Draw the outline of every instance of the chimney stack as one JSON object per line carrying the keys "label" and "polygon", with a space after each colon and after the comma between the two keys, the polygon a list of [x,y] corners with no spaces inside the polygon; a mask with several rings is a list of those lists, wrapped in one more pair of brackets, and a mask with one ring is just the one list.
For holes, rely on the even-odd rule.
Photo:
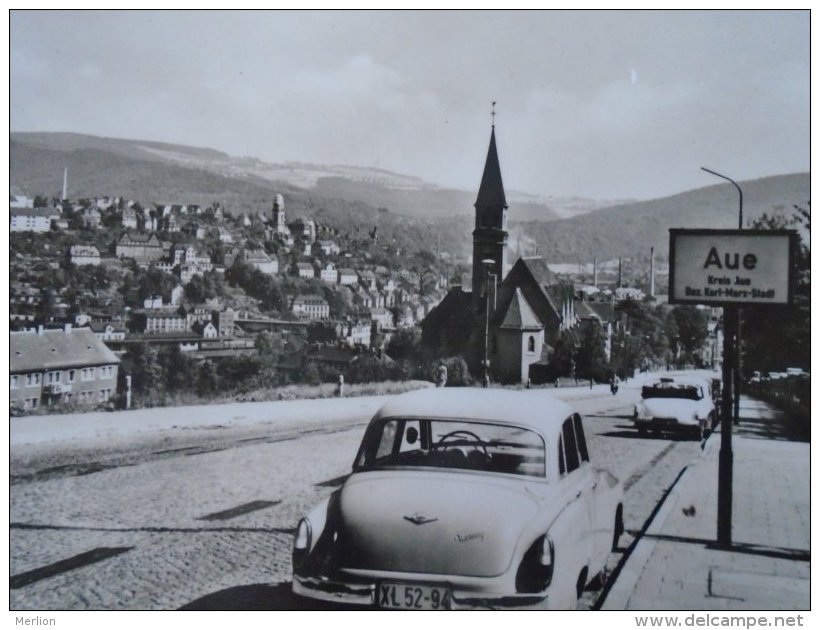
{"label": "chimney stack", "polygon": [[593,280],[593,284],[597,289],[598,283],[598,264],[597,257],[598,256],[594,257],[594,265]]}
{"label": "chimney stack", "polygon": [[650,297],[655,297],[655,264],[654,257],[655,249],[653,245],[650,250],[650,280],[649,293]]}

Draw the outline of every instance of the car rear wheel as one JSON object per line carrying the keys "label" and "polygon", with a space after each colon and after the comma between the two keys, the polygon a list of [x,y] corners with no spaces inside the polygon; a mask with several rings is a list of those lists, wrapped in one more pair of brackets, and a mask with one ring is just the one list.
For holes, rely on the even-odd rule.
{"label": "car rear wheel", "polygon": [[584,567],[581,572],[578,578],[576,585],[576,593],[577,599],[580,599],[583,593],[587,583],[587,577],[588,571],[587,567]]}

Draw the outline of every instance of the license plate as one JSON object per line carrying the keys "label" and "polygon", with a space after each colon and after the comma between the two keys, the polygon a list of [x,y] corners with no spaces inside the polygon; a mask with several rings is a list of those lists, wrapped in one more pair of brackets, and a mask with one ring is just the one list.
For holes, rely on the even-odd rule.
{"label": "license plate", "polygon": [[379,585],[379,595],[378,602],[380,608],[415,610],[446,610],[450,608],[450,589],[422,585],[384,582]]}

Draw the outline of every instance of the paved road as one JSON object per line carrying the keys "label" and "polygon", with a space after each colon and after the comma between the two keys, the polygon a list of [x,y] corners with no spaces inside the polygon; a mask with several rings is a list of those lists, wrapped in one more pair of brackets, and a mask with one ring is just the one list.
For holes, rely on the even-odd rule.
{"label": "paved road", "polygon": [[[10,513],[10,607],[14,610],[79,609],[83,610],[207,608],[296,609],[308,605],[289,594],[291,530],[305,511],[333,490],[349,470],[366,422],[366,416],[327,423],[320,417],[300,425],[256,424],[191,431],[180,429],[116,441],[116,448],[99,445],[36,445],[15,447],[11,460]],[[592,459],[626,482],[625,523],[627,531],[620,551],[611,555],[609,565],[614,570],[636,534],[644,528],[658,503],[683,468],[699,453],[699,443],[638,436],[627,419],[638,396],[638,382],[629,382],[613,397],[605,386],[556,391],[585,415]],[[590,591],[582,597],[581,608],[594,608],[601,591]]]}

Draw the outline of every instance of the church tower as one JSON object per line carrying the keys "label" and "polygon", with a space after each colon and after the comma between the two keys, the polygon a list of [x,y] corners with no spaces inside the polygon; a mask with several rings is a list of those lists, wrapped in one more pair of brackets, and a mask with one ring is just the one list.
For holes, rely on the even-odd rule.
{"label": "church tower", "polygon": [[477,309],[483,305],[483,298],[487,293],[487,266],[482,261],[493,260],[488,272],[494,274],[496,285],[493,292],[501,282],[507,266],[506,250],[508,238],[506,228],[508,207],[505,196],[497,152],[494,128],[493,123],[490,141],[483,174],[475,206],[475,228],[473,232],[472,295],[473,308]]}
{"label": "church tower", "polygon": [[285,208],[284,199],[281,194],[277,194],[274,199],[273,210],[275,230],[276,234],[281,234],[289,232],[285,221]]}

